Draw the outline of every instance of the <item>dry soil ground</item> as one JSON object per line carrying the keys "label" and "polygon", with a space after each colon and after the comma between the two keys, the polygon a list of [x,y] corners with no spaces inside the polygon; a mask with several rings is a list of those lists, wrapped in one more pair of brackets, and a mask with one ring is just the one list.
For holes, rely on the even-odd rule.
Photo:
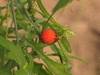
{"label": "dry soil ground", "polygon": [[[73,11],[72,13],[70,9],[66,9],[58,20],[57,20],[60,24],[65,25],[69,25],[69,28],[73,30],[77,35],[78,33],[78,35],[72,38],[70,38],[73,51],[72,54],[73,55],[77,56],[83,59],[88,61],[92,65],[88,65],[88,64],[74,59],[70,59],[72,62],[72,67],[73,65],[71,72],[74,75],[94,75],[98,72],[100,71],[100,1],[98,0],[74,0],[74,1],[66,7],[74,9],[74,13]],[[44,5],[48,11],[50,14],[52,10],[55,5],[58,1],[59,0],[42,0],[42,1]],[[59,10],[59,11],[55,13],[53,17],[56,19],[57,17],[60,13],[62,9]],[[5,0],[0,0],[0,5],[3,6],[6,4]],[[49,49],[49,47],[45,49],[46,52],[50,52],[52,51],[47,49]]]}

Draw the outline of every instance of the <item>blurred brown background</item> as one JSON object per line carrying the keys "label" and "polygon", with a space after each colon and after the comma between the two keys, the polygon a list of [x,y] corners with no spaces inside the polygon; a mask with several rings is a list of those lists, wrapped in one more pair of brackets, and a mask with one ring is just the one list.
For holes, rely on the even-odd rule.
{"label": "blurred brown background", "polygon": [[[71,55],[73,55],[81,58],[89,62],[90,62],[91,65],[88,65],[88,64],[78,60],[74,59],[70,59],[72,62],[72,68],[71,73],[74,75],[94,75],[98,72],[100,71],[100,20],[99,22],[100,18],[100,1],[98,0],[75,0],[70,4],[68,4],[67,8],[59,18],[57,21],[61,24],[64,25],[69,25],[69,28],[73,30],[77,36],[70,38],[71,43],[73,51]],[[59,0],[42,0],[43,3],[46,8],[50,14],[53,13],[51,12],[53,8]],[[56,19],[59,15],[62,10],[62,9],[59,10],[52,16]],[[7,2],[4,0],[0,0],[0,5],[2,6],[6,5]],[[49,50],[48,51],[49,47],[48,46],[46,49],[45,47],[45,51],[49,53],[53,51]],[[75,11],[73,12],[71,11],[72,8]],[[70,7],[71,9],[69,9]],[[39,16],[38,14],[37,16]]]}

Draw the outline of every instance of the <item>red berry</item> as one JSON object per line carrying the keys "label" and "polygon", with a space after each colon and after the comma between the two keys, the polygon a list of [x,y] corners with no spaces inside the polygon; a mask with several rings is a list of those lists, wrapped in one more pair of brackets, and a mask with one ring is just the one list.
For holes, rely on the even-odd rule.
{"label": "red berry", "polygon": [[57,37],[56,36],[54,31],[50,29],[46,30],[44,30],[41,36],[42,39],[45,43],[50,44],[54,42]]}

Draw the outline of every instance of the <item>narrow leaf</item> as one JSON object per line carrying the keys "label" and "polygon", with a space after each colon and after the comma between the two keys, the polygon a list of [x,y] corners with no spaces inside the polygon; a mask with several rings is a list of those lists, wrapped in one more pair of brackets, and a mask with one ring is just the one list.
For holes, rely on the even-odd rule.
{"label": "narrow leaf", "polygon": [[58,53],[57,49],[58,51],[58,49],[56,45],[55,44],[51,44],[50,47],[55,53]]}
{"label": "narrow leaf", "polygon": [[15,75],[33,75],[33,62],[34,64],[32,56],[28,54],[26,54],[28,57],[30,61],[29,60],[29,64],[26,63],[24,67],[20,69],[15,72]]}
{"label": "narrow leaf", "polygon": [[87,63],[90,64],[90,63],[78,57],[70,55],[66,55],[70,58],[78,59],[79,60]]}
{"label": "narrow leaf", "polygon": [[43,68],[43,64],[38,63],[34,62],[33,72],[39,75],[48,75],[48,74]]}
{"label": "narrow leaf", "polygon": [[61,42],[62,43],[66,50],[67,51],[71,53],[72,53],[72,49],[70,44],[68,40],[64,37],[62,37]]}
{"label": "narrow leaf", "polygon": [[61,63],[63,63],[62,57],[59,51],[61,49],[57,48],[58,47],[54,44],[51,44],[50,46],[53,51],[59,56]]}
{"label": "narrow leaf", "polygon": [[59,9],[63,7],[69,3],[73,1],[74,0],[59,0],[59,1],[53,10],[53,12],[55,12]]}
{"label": "narrow leaf", "polygon": [[70,64],[70,61],[67,56],[65,47],[63,45],[59,39],[58,42],[58,43],[61,49],[60,51],[59,49],[59,52],[63,60],[64,61],[68,64]]}

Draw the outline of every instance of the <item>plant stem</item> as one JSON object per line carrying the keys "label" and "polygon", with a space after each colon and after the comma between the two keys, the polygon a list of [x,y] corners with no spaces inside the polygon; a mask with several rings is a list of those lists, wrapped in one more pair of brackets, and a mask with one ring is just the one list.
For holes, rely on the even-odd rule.
{"label": "plant stem", "polygon": [[17,44],[19,44],[18,34],[17,23],[15,13],[14,9],[13,0],[11,0],[11,5],[13,17],[14,22],[15,32],[16,36]]}
{"label": "plant stem", "polygon": [[63,62],[63,61],[59,52],[59,57],[62,64]]}
{"label": "plant stem", "polygon": [[43,27],[42,32],[43,32],[48,22],[53,15],[55,13],[53,12],[48,19]]}

